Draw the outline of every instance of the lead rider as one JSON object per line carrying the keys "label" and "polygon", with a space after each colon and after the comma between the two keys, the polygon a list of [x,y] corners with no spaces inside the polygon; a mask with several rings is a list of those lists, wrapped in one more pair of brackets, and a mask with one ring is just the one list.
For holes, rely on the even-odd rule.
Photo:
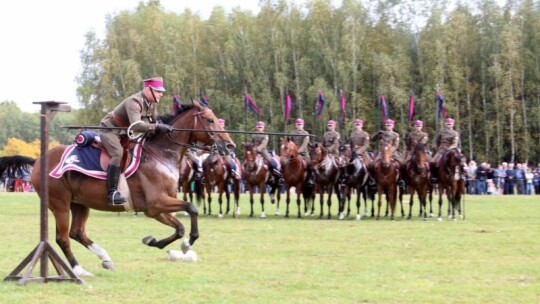
{"label": "lead rider", "polygon": [[109,153],[111,157],[107,172],[108,199],[110,205],[117,205],[125,203],[127,200],[121,193],[117,191],[118,182],[121,171],[120,165],[123,153],[123,148],[120,141],[121,136],[127,136],[128,128],[135,132],[153,134],[170,132],[172,129],[168,124],[161,124],[156,121],[157,113],[157,104],[161,99],[165,91],[162,77],[149,78],[143,81],[143,90],[125,99],[101,120],[100,126],[105,127],[122,127],[122,129],[104,129],[100,131],[100,138],[103,145]]}

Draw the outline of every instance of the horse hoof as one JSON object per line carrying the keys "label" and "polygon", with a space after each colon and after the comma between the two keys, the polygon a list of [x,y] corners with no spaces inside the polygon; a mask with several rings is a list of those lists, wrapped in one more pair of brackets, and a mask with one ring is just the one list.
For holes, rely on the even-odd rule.
{"label": "horse hoof", "polygon": [[73,273],[80,277],[94,277],[94,275],[92,273],[88,272],[81,267],[81,266],[78,265],[73,268]]}
{"label": "horse hoof", "polygon": [[266,218],[266,213],[264,212],[262,212],[260,216],[262,218]]}
{"label": "horse hoof", "polygon": [[441,222],[442,220],[441,216],[440,218],[439,216],[438,221]]}
{"label": "horse hoof", "polygon": [[345,214],[341,213],[339,215],[339,220],[343,220],[344,219],[344,215]]}
{"label": "horse hoof", "polygon": [[219,214],[218,217],[219,218],[223,218],[223,214]]}
{"label": "horse hoof", "polygon": [[181,245],[181,251],[184,253],[188,252],[190,250],[191,246],[188,239],[184,239],[184,240]]}
{"label": "horse hoof", "polygon": [[357,214],[356,219],[358,221],[362,220],[361,219],[361,215],[359,214]]}
{"label": "horse hoof", "polygon": [[144,238],[143,237],[142,241],[145,245],[152,246],[150,245],[156,241],[156,239],[155,238],[151,236],[148,236]]}
{"label": "horse hoof", "polygon": [[103,261],[102,263],[102,267],[105,269],[112,271],[114,271],[114,266],[112,261]]}

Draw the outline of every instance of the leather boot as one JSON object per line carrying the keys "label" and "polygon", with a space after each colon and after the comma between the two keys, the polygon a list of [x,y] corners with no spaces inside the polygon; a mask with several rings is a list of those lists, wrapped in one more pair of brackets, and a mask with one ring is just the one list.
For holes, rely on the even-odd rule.
{"label": "leather boot", "polygon": [[117,191],[117,187],[120,174],[120,167],[115,165],[109,165],[107,173],[108,174],[107,179],[108,192],[109,204],[112,205],[120,205],[128,201],[127,200],[121,193]]}

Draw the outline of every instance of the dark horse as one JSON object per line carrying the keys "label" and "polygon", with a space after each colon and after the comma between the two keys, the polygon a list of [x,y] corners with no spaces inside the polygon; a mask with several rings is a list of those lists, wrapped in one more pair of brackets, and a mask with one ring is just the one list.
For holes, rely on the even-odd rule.
{"label": "dark horse", "polygon": [[437,173],[438,179],[439,201],[439,205],[438,220],[442,220],[441,214],[442,202],[442,197],[445,191],[446,192],[448,203],[448,217],[456,221],[455,213],[457,209],[460,216],[462,215],[461,206],[461,197],[464,193],[465,184],[463,178],[462,165],[461,167],[462,159],[462,155],[457,148],[453,148],[446,151],[442,156],[438,164]]}
{"label": "dark horse", "polygon": [[197,187],[201,187],[200,182],[196,181],[194,177],[195,175],[193,164],[193,160],[187,157],[183,157],[179,169],[179,185],[182,189],[183,195],[183,201],[193,201],[193,194],[196,193],[196,200],[199,204],[201,200],[200,191],[193,191],[191,186]]}
{"label": "dark horse", "polygon": [[315,181],[317,192],[319,193],[320,205],[320,213],[319,218],[322,219],[324,211],[324,193],[328,192],[327,205],[328,209],[326,218],[331,219],[331,201],[333,192],[335,191],[339,201],[341,201],[338,189],[339,167],[336,157],[328,153],[321,143],[317,142],[309,146],[309,152],[312,166],[315,173]]}
{"label": "dark horse", "polygon": [[[239,181],[235,178],[231,176],[230,163],[226,161],[225,157],[220,154],[224,153],[216,146],[209,155],[202,161],[204,179],[205,179],[204,189],[206,190],[208,205],[208,215],[212,214],[211,204],[212,202],[212,193],[215,187],[218,194],[219,212],[218,217],[222,218],[224,214],[228,214],[230,210],[230,196],[229,181],[232,181],[232,188],[235,201],[235,210],[233,213],[233,217],[239,214],[239,191],[240,193]],[[222,202],[223,204],[223,194],[225,194],[227,204],[225,212],[223,214]],[[206,205],[204,205],[204,212],[206,215]],[[204,193],[203,195],[203,201],[204,199]]]}
{"label": "dark horse", "polygon": [[[343,219],[350,215],[350,203],[353,189],[356,191],[356,202],[357,212],[356,219],[361,221],[361,215],[360,211],[362,195],[365,203],[365,211],[364,215],[367,216],[368,212],[367,201],[367,188],[364,186],[368,180],[369,174],[366,166],[361,158],[353,152],[348,144],[342,143],[340,146],[340,175],[338,183],[338,187],[340,195],[339,210],[339,219]],[[345,216],[345,204],[347,202],[347,213]],[[372,205],[372,213],[373,211],[373,203]]]}
{"label": "dark horse", "polygon": [[383,193],[386,195],[387,205],[390,205],[391,220],[394,220],[397,190],[397,185],[400,169],[400,165],[398,161],[392,158],[392,150],[389,143],[384,143],[381,148],[381,158],[375,161],[373,167],[373,175],[376,184],[378,199],[378,209],[376,219],[380,219],[380,211],[382,203],[381,198]]}
{"label": "dark horse", "polygon": [[[288,139],[282,138],[280,148],[280,160],[282,165],[282,169],[285,182],[286,194],[286,210],[285,217],[289,217],[290,192],[292,187],[295,187],[298,211],[297,217],[301,219],[301,207],[300,196],[302,193],[304,200],[304,210],[307,215],[309,203],[312,203],[312,186],[304,185],[305,181],[307,164],[305,164],[303,159],[298,152],[298,147],[292,140]],[[279,208],[279,201],[278,203],[278,210]]]}
{"label": "dark horse", "polygon": [[427,220],[427,196],[429,191],[430,201],[432,196],[430,178],[430,165],[424,143],[418,143],[415,147],[412,153],[411,158],[405,165],[405,175],[409,189],[410,196],[409,207],[409,213],[407,219],[411,219],[414,194],[417,192],[420,203],[420,215],[423,216],[424,220]]}
{"label": "dark horse", "polygon": [[268,169],[268,166],[264,166],[265,158],[255,151],[255,146],[251,143],[243,143],[244,151],[243,176],[246,182],[246,188],[249,193],[250,205],[251,208],[250,217],[254,217],[254,212],[253,208],[255,187],[257,187],[260,194],[260,198],[261,208],[262,208],[260,217],[265,219],[266,215],[264,204],[264,196],[266,192],[266,185],[270,186],[270,190],[269,194],[272,204],[274,204],[277,196],[278,203],[280,199],[280,194],[278,180],[275,178],[269,178],[271,173]]}
{"label": "dark horse", "polygon": [[[177,199],[179,172],[179,165],[188,144],[198,142],[209,144],[220,143],[230,145],[235,145],[227,133],[221,133],[189,131],[160,134],[148,138],[144,144],[140,167],[128,180],[130,204],[135,212],[143,212],[147,216],[173,228],[175,233],[159,241],[150,235],[142,239],[144,244],[161,249],[184,236],[185,228],[172,213],[185,210],[191,217],[191,228],[188,240],[183,240],[182,249],[186,252],[199,237],[197,216],[197,208],[191,203]],[[79,265],[71,249],[69,238],[73,238],[95,254],[102,260],[102,267],[113,271],[113,262],[106,251],[86,236],[86,224],[91,209],[112,212],[125,211],[124,206],[111,206],[108,201],[106,181],[94,179],[76,171],[66,171],[60,179],[48,177],[49,208],[56,219],[56,242],[63,251],[75,274],[82,276],[93,276]],[[193,100],[193,106],[177,115],[167,115],[159,119],[175,128],[190,129],[223,130],[212,110]],[[46,155],[48,164],[47,170],[50,171],[58,165],[66,146],[57,146],[48,151]],[[38,158],[31,176],[33,185],[40,194],[41,185],[39,160]],[[70,228],[70,210],[72,217]]]}

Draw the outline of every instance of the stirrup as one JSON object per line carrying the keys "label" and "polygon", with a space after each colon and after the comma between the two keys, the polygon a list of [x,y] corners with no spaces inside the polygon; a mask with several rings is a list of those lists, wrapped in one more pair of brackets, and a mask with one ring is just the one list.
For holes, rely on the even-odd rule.
{"label": "stirrup", "polygon": [[123,197],[121,193],[115,190],[108,195],[109,200],[109,204],[113,206],[117,205],[121,205],[127,202],[127,198]]}

